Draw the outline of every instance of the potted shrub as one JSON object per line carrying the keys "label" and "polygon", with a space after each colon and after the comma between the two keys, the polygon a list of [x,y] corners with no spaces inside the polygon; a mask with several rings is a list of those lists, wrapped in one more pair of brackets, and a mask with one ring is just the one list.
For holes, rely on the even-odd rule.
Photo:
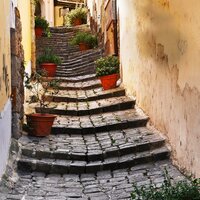
{"label": "potted shrub", "polygon": [[99,77],[101,81],[103,89],[105,90],[115,88],[116,86],[117,81],[119,78],[119,62],[118,57],[114,56],[106,56],[108,57],[103,57],[97,60],[96,59],[95,65],[96,63],[96,73],[97,77]]}
{"label": "potted shrub", "polygon": [[37,59],[37,63],[39,64],[41,69],[46,71],[47,72],[46,75],[50,77],[54,77],[56,73],[57,65],[61,64],[61,59],[57,56],[54,54],[53,54],[51,49],[46,49],[44,53],[45,54],[40,55]]}
{"label": "potted shrub", "polygon": [[97,36],[91,34],[86,32],[78,32],[72,39],[70,42],[71,45],[79,45],[79,47],[80,51],[84,51],[89,49],[97,47],[98,43]]}
{"label": "potted shrub", "polygon": [[[47,72],[43,71],[40,71],[39,73],[35,73],[30,76],[27,75],[29,74],[25,74],[25,87],[31,92],[32,96],[30,96],[29,103],[39,102],[39,113],[29,114],[26,115],[27,121],[27,125],[29,134],[35,136],[46,136],[50,134],[53,123],[56,117],[55,115],[43,113],[45,107],[46,108],[50,102],[46,102],[45,99],[45,95],[48,93],[52,94],[53,95],[59,92],[58,91],[59,82],[55,80],[46,82],[43,82],[43,74]],[[50,92],[50,87],[51,89],[51,93]]]}
{"label": "potted shrub", "polygon": [[67,21],[67,24],[71,26],[75,26],[79,25],[84,24],[87,22],[87,9],[85,8],[77,8],[73,10],[72,10],[68,13],[66,17]]}
{"label": "potted shrub", "polygon": [[46,19],[43,18],[38,16],[35,16],[35,34],[37,38],[41,37],[43,32],[44,32],[48,37],[50,33],[49,28],[49,24]]}

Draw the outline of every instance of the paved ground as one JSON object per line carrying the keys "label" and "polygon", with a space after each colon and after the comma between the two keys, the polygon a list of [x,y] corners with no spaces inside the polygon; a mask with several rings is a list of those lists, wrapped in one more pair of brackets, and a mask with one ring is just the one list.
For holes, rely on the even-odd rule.
{"label": "paved ground", "polygon": [[129,169],[123,169],[111,171],[101,171],[94,174],[83,174],[79,175],[75,174],[65,174],[61,175],[55,174],[48,174],[36,172],[31,173],[19,172],[20,179],[13,190],[1,187],[0,199],[15,200],[13,199],[40,200],[102,200],[126,200],[130,199],[130,195],[133,189],[132,184],[137,182],[137,185],[145,185],[151,182],[155,183],[158,186],[163,182],[164,178],[163,174],[166,168],[172,178],[173,177],[177,180],[181,180],[185,177],[168,161],[159,161],[159,162],[136,166]]}

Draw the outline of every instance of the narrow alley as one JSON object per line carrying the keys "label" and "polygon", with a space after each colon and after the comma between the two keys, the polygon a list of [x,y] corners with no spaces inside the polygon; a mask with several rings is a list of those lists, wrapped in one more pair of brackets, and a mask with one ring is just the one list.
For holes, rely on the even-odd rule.
{"label": "narrow alley", "polygon": [[[0,34],[0,130],[1,137],[0,144],[0,200],[184,200],[200,200],[199,159],[199,114],[200,93],[198,72],[200,62],[195,53],[190,53],[194,46],[199,53],[199,49],[195,25],[200,22],[193,15],[196,11],[192,5],[188,5],[185,0],[180,7],[181,11],[177,10],[178,0],[171,2],[167,0],[125,0],[0,0],[0,7],[3,11],[0,15],[0,23],[2,27]],[[187,35],[187,31],[192,27],[194,31]],[[188,66],[192,69],[189,73]],[[180,25],[185,24],[186,28]]]}

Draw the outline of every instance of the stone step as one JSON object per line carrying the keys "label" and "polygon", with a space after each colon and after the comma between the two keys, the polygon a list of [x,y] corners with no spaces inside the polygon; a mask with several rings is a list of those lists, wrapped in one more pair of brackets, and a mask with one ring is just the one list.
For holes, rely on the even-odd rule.
{"label": "stone step", "polygon": [[63,90],[59,91],[58,94],[51,96],[47,94],[46,96],[46,100],[48,101],[59,102],[83,102],[92,101],[109,98],[114,97],[118,97],[123,96],[125,95],[125,91],[124,89],[119,87],[120,88],[117,88],[109,90],[102,90],[102,88],[98,88],[90,90],[71,90],[67,91]]}
{"label": "stone step", "polygon": [[95,71],[95,67],[94,62],[89,62],[91,63],[88,63],[81,65],[80,64],[73,68],[66,66],[61,66],[63,67],[58,66],[56,70],[56,73],[60,73],[64,75],[70,74],[74,74],[74,76],[77,76],[77,74],[80,75],[79,73],[84,73],[88,74],[92,72],[93,72],[94,75]]}
{"label": "stone step", "polygon": [[87,81],[85,82],[69,83],[65,82],[61,82],[59,86],[59,90],[89,90],[99,88],[101,87],[101,83],[100,80],[96,79],[98,80]]}
{"label": "stone step", "polygon": [[83,68],[83,71],[79,71],[69,72],[64,72],[60,71],[62,72],[58,71],[56,72],[56,76],[61,77],[69,77],[74,78],[72,77],[77,77],[77,74],[81,76],[87,75],[94,74],[95,70],[93,67],[91,69],[85,70]]}
{"label": "stone step", "polygon": [[107,158],[102,161],[92,161],[88,162],[84,161],[77,161],[57,159],[36,159],[28,157],[22,157],[18,162],[18,168],[19,170],[28,171],[35,171],[47,173],[52,173],[63,174],[72,173],[76,174],[87,173],[96,173],[100,171],[122,169],[132,167],[140,164],[154,162],[161,160],[164,160],[168,158],[170,153],[168,149],[165,147],[159,147],[161,148],[157,148],[150,151],[146,151],[135,153],[131,153],[123,156],[123,155],[119,157],[118,156],[110,158]]}
{"label": "stone step", "polygon": [[70,78],[71,77],[49,77],[45,78],[44,76],[43,80],[45,81],[54,80],[60,80],[61,82],[76,83],[85,82],[93,80],[97,80],[96,74],[88,74],[90,75],[78,76],[74,77]]}
{"label": "stone step", "polygon": [[162,147],[165,143],[165,139],[155,132],[146,128],[138,128],[136,129],[130,129],[115,131],[105,132],[96,134],[82,135],[51,135],[47,138],[42,138],[26,136],[21,137],[19,141],[21,145],[22,151],[22,155],[25,156],[40,159],[48,158],[53,159],[59,159],[76,161],[84,161],[88,162],[93,161],[103,161],[108,158],[126,155],[130,153],[137,153],[145,151],[150,151],[154,149]]}
{"label": "stone step", "polygon": [[111,112],[91,115],[89,116],[65,116],[61,115],[57,117],[52,128],[52,134],[93,134],[106,131],[117,130],[132,128],[134,128],[146,126],[147,123],[149,118],[139,109],[137,108],[135,109],[130,109],[122,111]]}
{"label": "stone step", "polygon": [[62,65],[65,65],[70,67],[72,65],[73,67],[70,68],[72,68],[77,67],[73,65],[76,65],[77,63],[80,64],[86,63],[93,62],[99,58],[100,56],[101,58],[101,54],[97,53],[94,54],[90,56],[86,56],[78,58],[80,59],[72,60],[68,59],[64,60],[63,58],[62,63]]}
{"label": "stone step", "polygon": [[[48,106],[48,108],[46,108],[42,109],[42,112],[45,113],[60,115],[82,116],[86,115],[97,114],[108,112],[111,112],[133,108],[135,104],[135,100],[133,100],[129,98],[124,96],[125,97],[118,97],[106,99],[99,100],[95,101],[83,102],[70,103],[64,102],[57,103],[51,102]],[[40,110],[36,104],[36,112],[41,112],[41,108]]]}

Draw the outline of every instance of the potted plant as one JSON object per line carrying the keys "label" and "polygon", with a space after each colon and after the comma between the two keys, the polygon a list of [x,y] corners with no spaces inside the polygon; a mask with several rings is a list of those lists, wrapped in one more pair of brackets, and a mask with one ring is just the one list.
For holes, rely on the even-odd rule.
{"label": "potted plant", "polygon": [[73,10],[71,10],[67,15],[66,14],[67,24],[71,26],[75,26],[79,25],[84,24],[87,22],[87,9],[85,8],[77,8]]}
{"label": "potted plant", "polygon": [[[40,71],[39,73],[35,73],[30,76],[27,74],[25,74],[25,87],[29,90],[32,95],[30,96],[29,103],[39,102],[39,113],[29,114],[26,115],[29,134],[35,136],[46,136],[50,134],[53,123],[56,117],[55,115],[50,114],[46,114],[43,112],[50,102],[45,101],[45,96],[47,93],[53,95],[58,93],[58,90],[59,82],[55,80],[46,82],[43,82],[43,74],[47,72],[44,71]],[[50,91],[51,88],[51,93]]]}
{"label": "potted plant", "polygon": [[79,45],[79,47],[80,51],[84,51],[89,49],[97,47],[98,43],[97,36],[91,34],[86,32],[79,32],[71,39],[70,44],[73,45]]}
{"label": "potted plant", "polygon": [[57,65],[60,65],[61,63],[61,59],[57,56],[54,54],[53,53],[51,49],[47,48],[46,50],[45,48],[44,54],[40,55],[37,59],[37,63],[39,64],[41,69],[46,71],[47,72],[46,75],[50,77],[54,77],[56,73]]}
{"label": "potted plant", "polygon": [[118,57],[114,56],[106,56],[108,57],[103,57],[97,60],[96,59],[95,65],[96,63],[96,76],[100,78],[102,85],[103,89],[106,90],[111,89],[116,87],[117,80],[119,79],[119,62]]}
{"label": "potted plant", "polygon": [[43,18],[38,16],[35,16],[35,34],[37,38],[40,38],[41,37],[43,32],[46,33],[47,36],[51,35],[50,34],[49,28],[49,24],[46,19]]}

